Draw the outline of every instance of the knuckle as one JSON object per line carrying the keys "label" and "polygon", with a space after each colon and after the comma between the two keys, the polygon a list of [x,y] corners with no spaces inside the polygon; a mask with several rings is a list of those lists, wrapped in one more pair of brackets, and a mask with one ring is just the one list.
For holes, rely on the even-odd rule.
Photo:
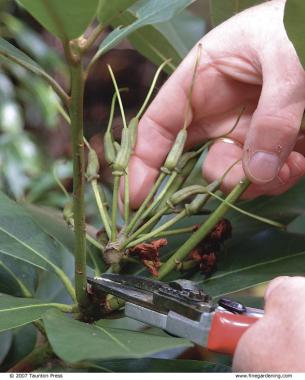
{"label": "knuckle", "polygon": [[291,114],[279,115],[274,114],[270,115],[268,114],[259,115],[255,116],[255,123],[259,129],[268,129],[270,128],[275,129],[279,132],[282,137],[289,137],[292,135],[297,135],[299,127],[299,121],[295,115]]}

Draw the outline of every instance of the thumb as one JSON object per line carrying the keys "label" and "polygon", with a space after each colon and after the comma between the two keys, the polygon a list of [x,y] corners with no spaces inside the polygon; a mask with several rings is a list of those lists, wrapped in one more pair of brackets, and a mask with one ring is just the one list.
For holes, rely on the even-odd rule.
{"label": "thumb", "polygon": [[276,178],[294,147],[300,127],[305,104],[305,74],[299,62],[297,61],[289,64],[273,62],[267,62],[267,69],[263,70],[263,86],[258,106],[252,118],[248,134],[245,143],[243,162],[244,170],[248,178],[255,184],[262,184],[270,182]]}

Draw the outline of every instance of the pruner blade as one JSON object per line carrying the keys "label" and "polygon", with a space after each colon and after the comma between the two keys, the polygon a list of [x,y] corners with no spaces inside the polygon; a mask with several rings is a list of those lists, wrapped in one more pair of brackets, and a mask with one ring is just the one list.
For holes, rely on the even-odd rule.
{"label": "pruner blade", "polygon": [[213,351],[233,354],[239,339],[246,329],[263,316],[263,310],[248,308],[237,302],[221,298],[218,303],[214,303],[211,297],[198,287],[197,283],[187,280],[179,280],[167,283],[141,277],[116,274],[104,274],[100,277],[88,278],[88,291],[96,295],[108,293],[125,300],[125,315],[129,317],[162,329],[174,335],[186,338]]}

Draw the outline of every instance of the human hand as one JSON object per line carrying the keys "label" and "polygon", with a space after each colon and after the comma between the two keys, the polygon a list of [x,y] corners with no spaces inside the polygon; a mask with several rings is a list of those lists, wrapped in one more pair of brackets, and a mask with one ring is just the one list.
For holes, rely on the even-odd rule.
{"label": "human hand", "polygon": [[274,279],[269,285],[265,294],[265,315],[245,332],[242,336],[236,349],[233,362],[233,371],[238,372],[305,372],[305,305],[303,301],[305,292],[305,277],[290,277],[284,276]]}
{"label": "human hand", "polygon": [[[242,107],[247,107],[237,127],[229,136],[240,144],[228,144],[219,140],[211,147],[203,167],[203,175],[209,182],[219,178],[233,163],[242,158],[242,162],[235,165],[223,181],[222,190],[228,193],[246,174],[252,183],[244,196],[251,198],[264,194],[276,195],[285,191],[296,183],[305,173],[305,158],[298,151],[305,151],[305,142],[303,137],[296,143],[305,104],[305,73],[299,61],[293,46],[287,36],[283,24],[284,0],[273,0],[240,13],[214,29],[201,39],[202,51],[191,102],[192,114],[188,132],[187,149],[210,138],[220,136],[230,131]],[[140,121],[136,147],[129,166],[130,184],[130,203],[133,208],[137,208],[145,198],[157,177],[160,168],[178,132],[183,126],[188,93],[197,52],[196,45],[178,68],[165,84]]]}

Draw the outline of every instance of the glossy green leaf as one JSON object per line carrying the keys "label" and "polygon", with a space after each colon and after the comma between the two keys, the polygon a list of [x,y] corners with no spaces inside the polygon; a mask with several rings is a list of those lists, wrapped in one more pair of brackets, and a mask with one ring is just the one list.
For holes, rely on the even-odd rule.
{"label": "glossy green leaf", "polygon": [[106,52],[134,32],[140,28],[147,25],[164,22],[169,20],[178,13],[188,6],[191,2],[191,0],[173,0],[170,2],[166,2],[162,0],[141,0],[135,4],[136,8],[135,14],[137,19],[131,24],[125,27],[119,27],[109,34],[101,44],[97,53],[96,58]]}
{"label": "glossy green leaf", "polygon": [[65,66],[60,56],[59,52],[55,50],[55,48],[47,44],[45,40],[42,39],[40,34],[34,30],[31,26],[27,24],[20,18],[15,17],[14,15],[2,12],[2,21],[3,23],[10,33],[14,35],[14,38],[18,44],[19,47],[25,52],[29,54],[45,68],[52,69],[56,66],[56,70],[65,71]]}
{"label": "glossy green leaf", "polygon": [[107,319],[102,319],[94,323],[98,326],[105,328],[123,329],[127,330],[136,331],[141,331],[147,329],[147,324],[141,322],[127,317],[121,317],[123,318]]}
{"label": "glossy green leaf", "polygon": [[36,269],[31,265],[25,262],[18,260],[14,258],[0,253],[0,292],[5,293],[16,296],[25,296],[33,293],[36,285],[37,277]]}
{"label": "glossy green leaf", "polygon": [[113,19],[132,5],[138,0],[100,0],[99,3],[97,14],[99,20],[102,25],[108,25]]}
{"label": "glossy green leaf", "polygon": [[58,88],[58,86],[52,77],[47,74],[37,63],[28,56],[11,44],[4,39],[0,37],[0,59],[7,61],[11,63],[15,63],[21,66],[42,78],[52,85]]}
{"label": "glossy green leaf", "polygon": [[156,352],[176,347],[187,347],[192,345],[187,340],[168,336],[160,336],[125,330],[110,328],[106,328],[95,325],[89,325],[66,317],[64,314],[57,311],[51,311],[46,313],[43,319],[49,341],[55,353],[64,360],[70,362],[76,362],[81,360],[94,359],[127,358],[144,357]]}
{"label": "glossy green leaf", "polygon": [[204,280],[203,275],[197,273],[192,279],[199,281],[207,292],[216,297],[255,286],[268,281],[280,275],[305,275],[305,237],[301,235],[286,232],[282,232],[271,229],[266,229],[252,236],[243,235],[233,239],[226,244],[226,248],[218,260],[218,271],[209,278]]}
{"label": "glossy green leaf", "polygon": [[4,372],[6,371],[23,358],[33,350],[35,346],[37,338],[37,329],[31,324],[29,324],[9,331],[12,333],[12,343],[9,351],[6,357],[4,362],[0,368],[0,372]]}
{"label": "glossy green leaf", "polygon": [[57,264],[61,262],[61,255],[70,255],[67,251],[63,249],[61,245],[49,236],[36,224],[28,213],[20,206],[2,193],[0,193],[0,253],[11,256],[31,264],[41,269],[48,270],[58,273],[62,271]]}
{"label": "glossy green leaf", "polygon": [[[305,179],[304,177],[298,184],[283,194],[278,196],[268,196],[260,197],[256,199],[248,201],[240,202],[239,205],[242,209],[252,213],[287,225],[305,212],[305,199],[303,195],[304,191]],[[235,211],[231,211],[226,215],[233,225],[233,236],[253,234],[261,230],[266,228],[266,225],[256,220],[243,215]]]}
{"label": "glossy green leaf", "polygon": [[167,22],[154,25],[156,29],[166,37],[171,44],[177,51],[181,58],[185,57],[192,47],[197,43],[199,39],[203,37],[205,30],[205,24],[204,19],[200,17],[195,15],[187,10],[185,10],[180,13]]}
{"label": "glossy green leaf", "polygon": [[10,331],[5,331],[0,333],[0,366],[8,353],[12,343],[13,337],[12,332]]}
{"label": "glossy green leaf", "polygon": [[206,372],[204,373],[223,372],[230,372],[231,368],[226,365],[204,361],[190,360],[186,360],[154,359],[149,358],[145,359],[135,359],[131,360],[129,359],[106,361],[102,361],[88,362],[89,372],[109,372],[140,373],[138,372],[147,373],[167,373],[173,372],[176,373],[192,373],[196,372],[199,373]]}
{"label": "glossy green leaf", "polygon": [[[41,273],[39,283],[34,294],[34,298],[42,299],[49,302],[57,302],[61,303],[70,304],[71,302],[71,298],[66,289],[58,279],[56,275],[49,271],[45,271]],[[61,255],[60,260],[58,263],[59,266],[73,282],[75,274],[74,263],[74,257],[71,255]]]}
{"label": "glossy green leaf", "polygon": [[69,252],[74,252],[74,235],[72,230],[68,227],[66,222],[63,220],[62,213],[54,209],[47,207],[42,207],[27,203],[23,205],[29,213],[37,224],[51,236],[59,242],[66,247]]}
{"label": "glossy green leaf", "polygon": [[304,39],[305,27],[304,23],[305,7],[305,2],[301,0],[287,0],[285,5],[284,22],[287,34],[289,38],[293,44],[295,49],[302,64],[305,68],[305,44]]}
{"label": "glossy green leaf", "polygon": [[213,25],[216,26],[223,22],[227,19],[244,10],[253,6],[261,3],[266,0],[225,0],[227,1],[219,0],[210,0],[210,5],[211,17]]}
{"label": "glossy green leaf", "polygon": [[33,0],[18,0],[32,16],[44,26],[48,31],[56,36],[63,41],[67,41],[78,37],[83,34],[95,15],[98,4],[98,0],[89,0],[85,1],[81,0]]}
{"label": "glossy green leaf", "polygon": [[[175,16],[170,20],[166,22],[145,26],[129,35],[128,39],[138,51],[158,66],[166,59],[171,58],[171,63],[165,68],[168,72],[172,72],[178,65],[182,59],[192,47],[204,34],[205,28],[203,19],[193,15],[189,11],[185,10]],[[132,7],[115,19],[111,24],[115,27],[122,25],[127,26],[136,20],[136,16],[135,7]]]}
{"label": "glossy green leaf", "polygon": [[0,294],[0,331],[8,330],[38,320],[46,311],[54,306],[53,304],[38,300],[30,298],[22,298],[14,297],[4,294]]}

